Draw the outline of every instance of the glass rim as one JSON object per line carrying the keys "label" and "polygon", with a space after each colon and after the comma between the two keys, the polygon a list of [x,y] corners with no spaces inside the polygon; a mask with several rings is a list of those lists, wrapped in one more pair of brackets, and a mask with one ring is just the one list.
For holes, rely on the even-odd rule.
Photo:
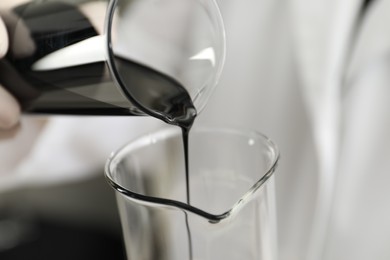
{"label": "glass rim", "polygon": [[[158,205],[164,207],[170,207],[182,210],[186,212],[195,214],[207,219],[211,223],[218,223],[227,218],[233,215],[243,206],[252,199],[258,190],[272,177],[278,164],[280,157],[279,149],[273,141],[261,132],[254,130],[248,130],[237,128],[225,127],[202,126],[204,127],[197,127],[192,130],[195,132],[212,132],[217,133],[240,134],[240,135],[259,139],[271,149],[273,153],[273,157],[269,167],[256,182],[252,185],[250,189],[246,192],[226,211],[220,214],[213,214],[186,203],[174,200],[143,195],[130,190],[122,186],[115,181],[112,176],[113,168],[113,164],[119,160],[118,157],[121,157],[125,154],[149,144],[152,144],[154,139],[159,138],[168,138],[181,135],[179,127],[170,127],[162,129],[146,134],[139,136],[128,142],[110,155],[105,164],[105,175],[106,179],[113,189],[131,200],[143,205]],[[157,138],[152,139],[152,136]]]}

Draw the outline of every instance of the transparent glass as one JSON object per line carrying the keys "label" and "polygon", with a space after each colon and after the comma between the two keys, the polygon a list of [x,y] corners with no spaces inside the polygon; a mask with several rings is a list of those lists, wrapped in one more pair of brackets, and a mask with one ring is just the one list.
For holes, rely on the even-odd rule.
{"label": "transparent glass", "polygon": [[[216,86],[224,63],[225,47],[225,37],[222,19],[215,0],[26,0],[24,1],[0,1],[0,14],[6,25],[9,35],[10,44],[6,58],[0,60],[0,81],[20,102],[26,112],[60,113],[75,114],[152,115],[151,110],[146,101],[158,96],[167,99],[172,92],[164,83],[176,83],[184,88],[189,94],[198,112],[202,109]],[[134,64],[143,69],[135,71]]]}
{"label": "transparent glass", "polygon": [[276,220],[273,176],[279,157],[278,149],[273,142],[260,133],[233,129],[199,128],[192,130],[189,141],[189,199],[187,196],[183,146],[180,129],[169,128],[140,138],[125,146],[111,156],[106,165],[106,176],[108,181],[116,190],[118,206],[122,224],[127,256],[130,260],[138,259],[183,260],[187,259],[206,260],[217,259],[276,260]]}

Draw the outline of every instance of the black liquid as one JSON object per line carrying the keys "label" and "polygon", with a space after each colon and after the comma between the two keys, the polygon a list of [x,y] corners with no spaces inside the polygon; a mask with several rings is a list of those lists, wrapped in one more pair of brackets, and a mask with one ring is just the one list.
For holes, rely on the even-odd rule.
{"label": "black liquid", "polygon": [[[39,4],[26,4],[18,7],[12,11],[19,16],[30,31],[30,35],[36,46],[35,52],[20,57],[10,50],[5,59],[0,61],[0,81],[20,102],[25,112],[36,113],[90,115],[137,115],[141,112],[149,115],[181,128],[183,143],[185,163],[186,201],[190,205],[190,186],[189,175],[188,142],[189,133],[197,114],[196,109],[188,92],[180,83],[171,77],[145,65],[126,59],[118,57],[114,58],[114,64],[117,79],[129,101],[136,106],[138,110],[134,110],[114,104],[103,102],[93,98],[95,90],[93,85],[106,81],[112,81],[111,77],[103,76],[107,70],[106,64],[101,62],[47,71],[35,71],[30,68],[34,63],[49,54],[70,45],[97,35],[97,33],[89,21],[74,6],[57,2]],[[188,235],[189,253],[189,259],[193,259],[191,235],[187,213],[185,213],[185,221]],[[83,86],[85,95],[76,94],[71,88]],[[10,36],[11,42],[21,40]],[[8,28],[11,33],[16,28]]]}
{"label": "black liquid", "polygon": [[[190,194],[190,190],[189,169],[189,154],[188,150],[189,142],[189,135],[191,127],[195,118],[195,116],[189,120],[191,120],[191,121],[189,126],[180,126],[182,129],[183,149],[184,147],[185,164],[186,184],[186,190],[187,204],[191,205]],[[189,224],[188,220],[188,216],[186,212],[185,214],[185,219],[187,231],[189,248],[189,259],[191,260],[193,259],[192,238]]]}
{"label": "black liquid", "polygon": [[[189,94],[183,86],[172,78],[148,67],[143,65],[122,59],[116,58],[116,68],[119,73],[121,82],[126,88],[125,90],[134,104],[138,104],[141,110],[152,116],[160,119],[170,124],[176,125],[181,128],[183,144],[185,164],[186,198],[187,204],[190,204],[190,191],[189,168],[189,153],[188,151],[190,131],[196,117],[197,113],[196,109]],[[184,213],[188,238],[189,254],[189,259],[193,260],[192,245],[192,238],[187,213]]]}
{"label": "black liquid", "polygon": [[[116,58],[116,68],[119,73],[121,82],[126,88],[125,90],[134,104],[138,104],[144,112],[152,116],[160,119],[170,124],[176,125],[181,127],[183,144],[185,164],[186,196],[186,202],[190,205],[190,191],[189,168],[189,154],[188,150],[189,142],[189,134],[192,126],[197,115],[196,109],[189,94],[183,86],[172,78],[148,67],[143,65],[122,59]],[[189,254],[189,259],[193,260],[192,245],[192,238],[187,214],[185,211],[185,220],[188,238]]]}

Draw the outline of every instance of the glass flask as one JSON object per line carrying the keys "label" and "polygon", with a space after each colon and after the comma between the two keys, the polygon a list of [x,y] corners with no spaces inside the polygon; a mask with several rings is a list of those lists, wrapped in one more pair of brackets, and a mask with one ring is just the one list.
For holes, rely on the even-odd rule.
{"label": "glass flask", "polygon": [[173,127],[138,138],[125,146],[111,156],[106,165],[106,176],[108,181],[116,191],[117,201],[120,214],[128,260],[144,259],[175,260],[212,260],[219,259],[276,260],[276,219],[273,176],[279,157],[278,149],[273,142],[263,135],[252,131],[210,127],[194,128],[191,133],[189,141],[189,159],[188,190],[183,151],[183,147],[180,129]]}
{"label": "glass flask", "polygon": [[187,92],[197,110],[202,110],[217,83],[223,66],[225,53],[225,37],[222,19],[215,0],[84,0],[41,0],[19,1],[0,1],[0,15],[4,21],[8,32],[9,48],[6,57],[0,60],[0,84],[9,90],[20,102],[25,112],[101,115],[139,115],[150,114],[154,108],[151,104],[162,99],[169,100],[175,87],[183,88]]}

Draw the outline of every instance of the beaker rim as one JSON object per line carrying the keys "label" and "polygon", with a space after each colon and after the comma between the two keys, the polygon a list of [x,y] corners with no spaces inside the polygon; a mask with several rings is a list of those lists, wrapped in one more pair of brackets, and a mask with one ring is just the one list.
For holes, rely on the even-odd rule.
{"label": "beaker rim", "polygon": [[144,195],[130,190],[122,186],[115,181],[112,175],[113,171],[113,166],[120,156],[130,151],[144,146],[153,141],[150,137],[152,136],[156,138],[166,138],[178,135],[177,127],[169,127],[152,132],[133,139],[111,154],[105,165],[105,176],[107,181],[115,190],[131,200],[135,201],[139,204],[148,205],[157,205],[163,207],[170,207],[181,210],[185,212],[192,213],[206,219],[211,223],[218,223],[225,219],[226,219],[238,212],[240,208],[248,203],[254,197],[256,193],[273,175],[280,159],[280,154],[277,145],[267,136],[259,131],[228,127],[224,127],[203,126],[192,129],[196,132],[200,132],[204,131],[209,132],[230,133],[239,134],[247,136],[255,137],[264,141],[272,152],[272,161],[258,180],[228,209],[222,213],[218,214],[213,214],[199,208],[180,201],[175,200]]}

